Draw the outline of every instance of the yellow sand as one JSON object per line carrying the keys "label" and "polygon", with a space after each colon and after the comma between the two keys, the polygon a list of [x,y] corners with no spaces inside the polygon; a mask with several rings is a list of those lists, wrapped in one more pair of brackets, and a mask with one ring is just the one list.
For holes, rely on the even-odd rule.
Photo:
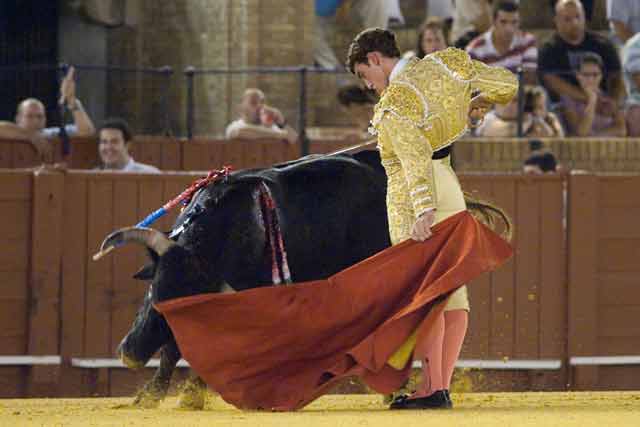
{"label": "yellow sand", "polygon": [[294,413],[242,412],[227,405],[218,397],[209,397],[205,411],[189,411],[177,409],[177,398],[169,398],[157,409],[133,409],[125,406],[132,401],[128,398],[60,399],[36,399],[0,400],[0,427],[35,426],[206,426],[303,427],[324,426],[328,427],[351,426],[391,427],[432,426],[490,426],[494,427],[529,426],[640,426],[640,392],[559,393],[470,393],[457,395],[454,399],[455,409],[450,411],[390,411],[383,406],[381,397],[377,395],[332,395],[321,398],[302,411]]}

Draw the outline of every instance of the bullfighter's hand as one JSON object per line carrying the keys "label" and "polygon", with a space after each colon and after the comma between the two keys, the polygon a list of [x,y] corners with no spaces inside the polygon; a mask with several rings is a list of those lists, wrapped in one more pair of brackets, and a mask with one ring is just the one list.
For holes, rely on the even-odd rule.
{"label": "bullfighter's hand", "polygon": [[469,121],[471,127],[476,127],[480,125],[488,111],[492,108],[493,105],[481,96],[479,96],[472,100],[470,104],[469,111]]}
{"label": "bullfighter's hand", "polygon": [[416,241],[424,241],[432,236],[431,228],[435,220],[435,210],[432,209],[419,216],[413,227],[411,234],[411,238]]}

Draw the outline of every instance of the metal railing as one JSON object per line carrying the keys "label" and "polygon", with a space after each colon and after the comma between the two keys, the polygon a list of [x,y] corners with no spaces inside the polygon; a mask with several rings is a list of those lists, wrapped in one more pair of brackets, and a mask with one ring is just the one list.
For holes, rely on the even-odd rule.
{"label": "metal railing", "polygon": [[321,68],[304,66],[286,67],[264,67],[227,69],[229,68],[199,69],[190,66],[186,68],[183,73],[186,80],[186,94],[187,104],[185,116],[187,130],[186,135],[189,140],[195,135],[196,128],[195,119],[196,112],[195,89],[195,77],[206,75],[238,75],[263,74],[298,75],[297,127],[301,144],[301,155],[305,155],[309,153],[309,141],[306,134],[307,122],[307,112],[308,76],[311,74],[319,74],[350,75],[346,71],[338,70],[329,70]]}
{"label": "metal railing", "polygon": [[[14,94],[15,99],[5,98],[5,102],[13,104],[6,104],[5,112],[15,111],[15,106],[24,98],[33,97],[43,100],[50,117],[50,124],[59,125],[64,122],[65,116],[64,108],[57,105],[58,89],[63,78],[72,64],[76,71],[77,96],[84,101],[85,107],[90,107],[85,100],[93,95],[79,90],[79,86],[90,81],[90,90],[103,91],[104,96],[99,99],[95,100],[95,104],[101,104],[105,111],[105,116],[124,116],[122,106],[117,102],[109,102],[110,98],[117,96],[126,97],[129,93],[122,83],[132,74],[141,74],[145,76],[158,77],[162,82],[156,85],[159,89],[150,94],[145,94],[144,98],[150,98],[148,102],[154,102],[158,105],[157,116],[152,118],[150,122],[162,124],[159,133],[166,134],[173,134],[171,120],[172,116],[169,95],[174,86],[175,72],[170,66],[154,67],[129,67],[102,65],[92,65],[60,63],[58,64],[39,64],[0,66],[0,78],[7,84],[20,80],[26,82],[29,89],[36,89],[27,93]],[[57,87],[45,86],[37,83],[42,72],[54,73]],[[134,120],[128,120],[133,128],[146,133],[150,127],[148,123],[142,125]],[[120,83],[121,91],[114,91],[112,81]],[[147,78],[135,80],[136,87],[140,80],[148,82]],[[95,73],[104,73],[104,77],[97,78]]]}
{"label": "metal railing", "polygon": [[[232,68],[214,68],[202,69],[189,66],[180,73],[176,73],[170,66],[141,68],[131,67],[74,64],[79,81],[89,73],[107,73],[106,79],[111,79],[114,75],[143,74],[144,78],[135,80],[135,89],[140,91],[140,82],[147,82],[146,76],[160,77],[160,83],[151,87],[150,93],[142,92],[143,102],[151,102],[148,98],[154,98],[157,108],[146,107],[150,111],[141,112],[134,109],[130,115],[147,114],[146,124],[131,123],[135,129],[145,133],[155,133],[183,135],[190,139],[195,136],[198,126],[196,119],[198,110],[203,108],[196,99],[199,82],[197,77],[213,76],[262,75],[277,76],[297,76],[297,94],[293,97],[295,104],[292,108],[296,111],[296,129],[299,133],[301,142],[301,154],[306,154],[310,151],[307,135],[309,101],[316,97],[309,97],[309,79],[311,75],[330,74],[346,78],[351,75],[343,70],[330,70],[314,67],[300,66],[280,67]],[[58,84],[68,69],[69,64],[42,64],[40,65],[14,66],[0,67],[0,77],[5,73],[55,72]],[[127,99],[127,88],[113,88],[114,85],[105,83],[105,101],[110,115],[120,116],[124,107],[120,105],[117,98]],[[524,72],[520,68],[517,72],[520,84],[518,95],[517,137],[524,136],[523,122],[525,98],[524,93]],[[185,96],[185,105],[182,111],[172,108],[171,95],[179,97]],[[237,101],[233,99],[221,104],[228,108]],[[59,110],[58,119],[62,122],[64,118],[64,110]],[[215,106],[215,110],[211,111],[213,116],[219,113],[219,106]],[[152,123],[155,130],[149,130],[148,122]],[[136,126],[146,126],[143,130]],[[180,128],[175,124],[182,122]],[[80,98],[85,94],[79,93]]]}

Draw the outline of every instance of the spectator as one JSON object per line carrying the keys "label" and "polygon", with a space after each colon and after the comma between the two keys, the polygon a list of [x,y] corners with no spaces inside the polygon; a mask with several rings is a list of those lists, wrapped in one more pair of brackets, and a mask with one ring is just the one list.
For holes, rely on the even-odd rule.
{"label": "spectator", "polygon": [[322,68],[331,69],[339,69],[341,65],[329,43],[334,32],[336,17],[339,8],[343,11],[349,9],[352,13],[346,13],[354,16],[362,27],[367,28],[375,27],[387,29],[390,22],[404,23],[404,19],[400,10],[398,0],[346,0],[315,0],[315,20],[313,40],[313,54],[315,63]]}
{"label": "spectator", "polygon": [[130,154],[130,150],[132,141],[132,134],[127,123],[121,119],[115,118],[106,120],[99,129],[99,142],[98,151],[102,166],[97,169],[136,173],[160,173],[159,169],[153,166],[136,162]]}
{"label": "spectator", "polygon": [[[0,121],[0,138],[25,140],[30,142],[43,158],[51,153],[51,145],[49,140],[59,135],[60,129],[56,127],[46,127],[46,111],[42,102],[35,98],[27,98],[19,103],[15,119],[15,123],[7,121]],[[64,104],[72,113],[74,124],[64,126],[66,133],[70,136],[90,136],[94,134],[95,130],[93,123],[81,104],[80,100],[76,98],[75,89],[74,68],[71,67],[62,82],[61,87],[60,105]]]}
{"label": "spectator", "polygon": [[626,43],[632,36],[640,31],[640,1],[636,0],[607,0],[606,7],[607,18],[613,32],[620,44]]}
{"label": "spectator", "polygon": [[523,126],[524,135],[530,137],[564,137],[565,134],[559,119],[554,113],[547,110],[547,99],[546,94],[543,88],[538,85],[533,87],[526,87],[525,92]]}
{"label": "spectator", "polygon": [[486,114],[483,121],[476,130],[475,135],[481,137],[513,137],[517,136],[518,122],[517,124],[518,108],[518,101],[514,98],[511,102],[505,105],[497,104],[493,110]]}
{"label": "spectator", "polygon": [[297,133],[292,127],[288,125],[282,113],[276,108],[265,105],[265,95],[261,90],[254,88],[245,89],[239,109],[240,111],[240,118],[234,121],[227,126],[225,134],[227,139],[233,139],[237,138],[252,139],[268,138],[277,139],[284,139],[291,143],[295,143],[298,137]]}
{"label": "spectator", "polygon": [[510,0],[501,0],[496,3],[493,10],[493,25],[489,30],[471,41],[466,49],[472,58],[491,65],[502,66],[515,73],[521,66],[525,73],[525,82],[535,85],[538,54],[535,36],[520,30],[519,4]]}
{"label": "spectator", "polygon": [[555,156],[550,151],[545,149],[543,143],[539,140],[532,140],[528,142],[531,152],[528,158],[524,161],[523,168],[523,174],[529,174],[538,175],[546,173],[553,173],[559,171],[560,167],[557,162]]}
{"label": "spectator", "polygon": [[489,29],[491,25],[491,8],[489,0],[455,0],[455,5],[450,39],[450,43],[463,50],[471,40]]}
{"label": "spectator", "polygon": [[369,124],[373,114],[373,107],[377,101],[375,95],[371,92],[356,85],[343,86],[339,91],[337,96],[339,104],[344,108],[351,119],[354,125],[353,131],[347,134],[345,138],[349,143],[356,143],[370,138],[368,131]]}
{"label": "spectator", "polygon": [[626,86],[628,93],[626,119],[628,130],[628,136],[636,137],[640,136],[640,32],[627,41],[622,52],[622,61]]}
{"label": "spectator", "polygon": [[603,96],[600,86],[603,74],[603,60],[595,53],[586,53],[582,58],[579,68],[576,74],[580,89],[587,100],[586,102],[576,101],[569,96],[562,96],[562,106],[570,134],[578,136],[615,136],[622,137],[626,136],[626,126],[623,112],[614,101],[607,97]]}
{"label": "spectator", "polygon": [[[594,5],[594,0],[582,0],[582,2],[585,12],[585,16],[587,21],[591,21],[592,20]],[[558,0],[549,0],[549,3],[552,11],[555,11],[556,3],[557,5]]]}
{"label": "spectator", "polygon": [[421,59],[426,55],[445,49],[447,46],[447,38],[445,32],[445,24],[439,17],[432,17],[425,21],[422,25],[419,30],[415,51],[411,51],[404,55],[405,57],[414,55]]}
{"label": "spectator", "polygon": [[561,97],[570,98],[577,102],[587,102],[586,93],[579,87],[575,74],[581,59],[586,53],[591,52],[598,54],[604,61],[604,76],[601,87],[605,94],[614,99],[621,105],[624,95],[624,87],[621,76],[621,65],[615,46],[608,40],[594,32],[586,31],[584,9],[580,0],[559,0],[556,5],[554,21],[557,30],[553,37],[541,47],[539,58],[538,68],[543,84],[548,91],[552,101],[557,102]]}

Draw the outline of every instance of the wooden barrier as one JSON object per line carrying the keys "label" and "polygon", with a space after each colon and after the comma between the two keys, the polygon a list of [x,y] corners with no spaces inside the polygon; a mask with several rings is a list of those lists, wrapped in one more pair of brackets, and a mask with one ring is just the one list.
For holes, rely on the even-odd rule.
{"label": "wooden barrier", "polygon": [[[640,176],[589,175],[526,177],[519,175],[461,175],[464,189],[504,207],[515,221],[515,256],[499,271],[482,277],[469,287],[471,301],[470,328],[461,356],[465,359],[500,360],[560,360],[564,362],[560,371],[491,371],[478,381],[480,389],[503,390],[542,389],[565,389],[568,382],[575,389],[639,387],[637,367],[566,367],[571,356],[639,355],[637,320],[640,302],[635,275],[640,236],[634,222],[640,212],[640,199],[634,190],[640,185]],[[104,237],[115,228],[133,224],[186,187],[198,174],[135,175],[72,170],[66,173],[0,170],[0,208],[6,217],[5,244],[0,246],[0,274],[4,285],[0,291],[0,355],[63,355],[63,366],[1,367],[0,393],[4,396],[67,395],[104,395],[129,393],[151,374],[104,368],[92,370],[70,367],[71,357],[113,357],[116,347],[129,328],[145,292],[145,285],[130,278],[145,261],[144,251],[137,246],[126,247],[95,263],[90,258]],[[176,212],[155,224],[158,229],[168,230]]]}
{"label": "wooden barrier", "polygon": [[[564,177],[559,175],[532,178],[520,176],[509,176],[461,175],[461,184],[465,190],[482,199],[493,201],[510,215],[515,225],[514,242],[515,256],[496,272],[483,276],[469,287],[471,306],[469,331],[462,353],[462,358],[499,360],[524,359],[564,359],[566,355],[566,260],[565,233],[563,229],[564,207],[563,197]],[[561,389],[565,386],[566,370],[556,371],[493,371],[480,381],[486,388],[503,390]]]}
{"label": "wooden barrier", "polygon": [[[137,136],[132,145],[132,155],[138,161],[156,166],[163,170],[207,170],[220,168],[223,164],[231,164],[237,169],[263,167],[298,158],[301,152],[299,144],[291,144],[278,140],[243,140],[195,139],[190,141],[167,137]],[[640,172],[640,139],[622,138],[573,138],[569,139],[548,139],[543,141],[555,155],[565,170],[582,170],[608,172]],[[454,146],[455,167],[458,172],[516,172],[521,170],[523,162],[529,154],[527,139],[477,139],[459,140]],[[35,152],[28,143],[13,141],[0,141],[0,167],[7,168],[33,167],[41,164]],[[78,169],[92,169],[98,165],[96,138],[73,138],[72,143],[71,167]],[[309,146],[311,154],[329,153],[353,145],[341,139],[312,139]],[[57,140],[54,144],[55,161],[61,161],[60,144]]]}
{"label": "wooden barrier", "polygon": [[[603,175],[581,174],[571,176],[569,183],[569,198],[570,208],[568,217],[570,254],[569,265],[569,328],[568,343],[570,355],[587,357],[602,356],[636,356],[640,354],[640,288],[639,284],[640,230],[638,223],[640,216],[640,199],[638,195],[640,175]],[[606,389],[613,387],[625,389],[637,389],[640,384],[638,372],[640,368],[637,364],[613,366],[577,366],[573,369],[572,386],[577,389]]]}

